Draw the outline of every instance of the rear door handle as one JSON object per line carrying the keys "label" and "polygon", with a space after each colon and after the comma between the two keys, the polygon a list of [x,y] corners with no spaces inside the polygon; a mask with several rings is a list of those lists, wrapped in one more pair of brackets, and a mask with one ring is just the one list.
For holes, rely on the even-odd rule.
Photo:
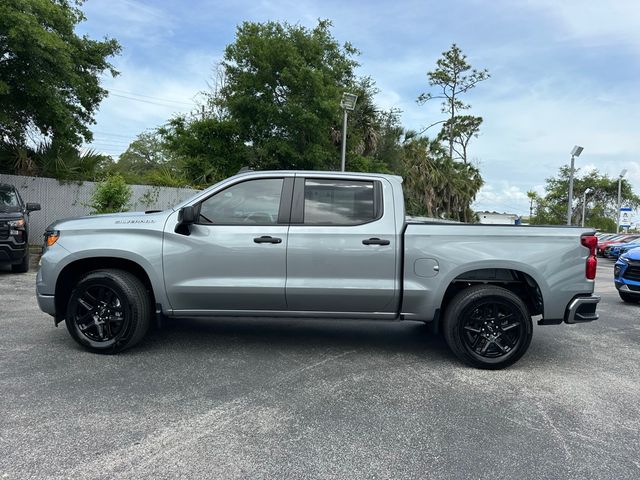
{"label": "rear door handle", "polygon": [[384,239],[382,239],[374,237],[375,238],[371,238],[363,240],[362,243],[365,245],[389,245],[391,241]]}
{"label": "rear door handle", "polygon": [[268,236],[260,236],[262,237],[257,237],[252,240],[256,243],[260,244],[265,243],[278,244],[282,242],[282,239],[280,238]]}

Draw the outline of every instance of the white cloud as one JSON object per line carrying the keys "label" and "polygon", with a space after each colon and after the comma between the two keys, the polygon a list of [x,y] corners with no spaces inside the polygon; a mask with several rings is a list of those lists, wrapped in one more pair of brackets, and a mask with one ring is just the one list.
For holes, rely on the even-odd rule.
{"label": "white cloud", "polygon": [[87,28],[102,31],[119,40],[134,40],[137,44],[149,47],[157,44],[161,39],[173,36],[173,26],[172,15],[162,9],[137,0],[111,0],[105,1],[87,2],[83,9],[88,20],[85,24],[81,24],[81,30]]}

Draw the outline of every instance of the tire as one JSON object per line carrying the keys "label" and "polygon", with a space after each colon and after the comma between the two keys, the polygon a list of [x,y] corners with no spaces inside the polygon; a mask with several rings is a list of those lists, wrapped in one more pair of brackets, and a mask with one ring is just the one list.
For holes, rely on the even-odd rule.
{"label": "tire", "polygon": [[640,295],[635,295],[624,292],[618,291],[620,297],[624,302],[631,303],[638,303],[640,300]]}
{"label": "tire", "polygon": [[29,271],[30,263],[30,253],[28,247],[25,255],[21,263],[12,265],[11,269],[13,273],[25,273]]}
{"label": "tire", "polygon": [[480,369],[501,369],[512,365],[526,353],[532,339],[533,329],[531,317],[525,303],[512,292],[504,288],[491,285],[483,285],[468,288],[458,293],[447,306],[443,320],[443,331],[447,344],[455,355],[466,364]]}
{"label": "tire", "polygon": [[88,350],[97,353],[113,354],[133,346],[141,340],[149,329],[151,316],[151,304],[150,297],[145,287],[138,277],[124,270],[106,269],[91,272],[81,278],[74,288],[69,299],[65,321],[67,329],[74,340]]}

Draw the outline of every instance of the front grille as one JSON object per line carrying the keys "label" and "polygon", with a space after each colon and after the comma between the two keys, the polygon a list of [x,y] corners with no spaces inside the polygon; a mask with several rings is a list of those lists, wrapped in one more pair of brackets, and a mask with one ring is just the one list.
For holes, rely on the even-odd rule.
{"label": "front grille", "polygon": [[9,234],[9,229],[10,231],[8,224],[5,222],[0,222],[0,238],[8,238]]}
{"label": "front grille", "polygon": [[623,275],[623,278],[628,280],[640,282],[640,266],[635,266],[629,265],[625,271]]}

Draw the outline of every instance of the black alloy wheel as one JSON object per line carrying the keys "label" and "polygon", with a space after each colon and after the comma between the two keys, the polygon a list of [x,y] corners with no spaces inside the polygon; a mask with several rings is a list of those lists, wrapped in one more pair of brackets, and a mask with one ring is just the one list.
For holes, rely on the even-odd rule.
{"label": "black alloy wheel", "polygon": [[513,292],[505,288],[493,285],[479,285],[466,288],[454,296],[446,307],[443,320],[443,332],[448,345],[456,356],[469,365],[479,368],[490,369],[501,369],[513,364],[525,354],[532,340],[533,329],[531,317],[524,301]]}
{"label": "black alloy wheel", "polygon": [[78,281],[69,298],[65,319],[67,328],[73,339],[88,350],[98,353],[116,353],[134,345],[140,341],[149,329],[151,313],[151,299],[146,287],[138,277],[130,272],[114,269],[91,271]]}
{"label": "black alloy wheel", "polygon": [[113,289],[106,285],[89,285],[76,295],[76,306],[74,310],[72,319],[80,334],[90,341],[100,343],[111,342],[119,336],[126,328],[129,322],[123,307],[123,301]]}
{"label": "black alloy wheel", "polygon": [[496,298],[474,304],[466,309],[459,323],[464,346],[471,354],[493,359],[503,356],[514,350],[522,339],[523,325],[523,317],[516,307],[509,302]]}

